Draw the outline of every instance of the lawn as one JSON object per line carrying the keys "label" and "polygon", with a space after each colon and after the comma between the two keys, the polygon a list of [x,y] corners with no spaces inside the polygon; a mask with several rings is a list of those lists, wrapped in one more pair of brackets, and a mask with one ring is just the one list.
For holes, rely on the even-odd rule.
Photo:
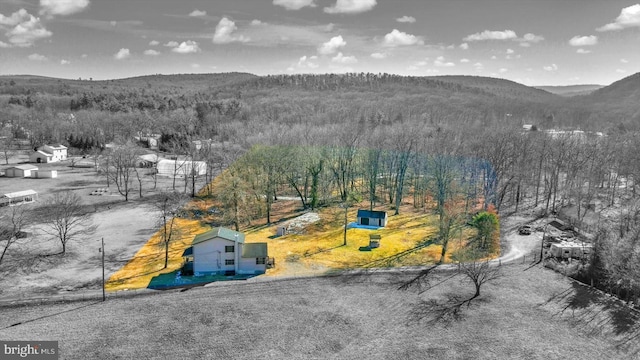
{"label": "lawn", "polygon": [[[437,274],[432,289],[421,294],[415,289],[400,291],[398,286],[412,277],[408,274],[384,273],[291,279],[255,279],[239,282],[223,282],[182,292],[172,291],[155,295],[110,299],[106,302],[50,304],[4,308],[0,323],[0,338],[7,340],[59,340],[61,359],[93,358],[160,359],[166,358],[265,359],[628,359],[637,358],[640,345],[632,338],[640,333],[638,326],[619,320],[632,318],[629,310],[597,292],[586,292],[567,279],[551,271],[536,267],[528,270],[522,265],[503,266],[505,276],[484,286],[482,296],[468,308],[464,307],[462,319],[447,325],[417,319],[428,308],[421,304],[421,300],[444,299],[450,293],[471,295],[471,286],[448,273]],[[601,316],[590,324],[591,315]],[[608,318],[608,326],[600,326]]]}
{"label": "lawn", "polygon": [[[239,229],[246,234],[246,242],[267,242],[269,255],[275,258],[276,268],[268,270],[266,276],[283,276],[317,274],[333,269],[419,265],[424,265],[439,260],[442,246],[433,244],[412,252],[410,250],[432,239],[436,232],[436,216],[414,208],[410,205],[404,205],[399,215],[390,215],[387,227],[374,230],[352,228],[347,230],[347,245],[343,247],[344,237],[344,210],[338,207],[326,207],[316,210],[321,220],[306,226],[303,233],[275,237],[277,227],[281,219],[288,219],[304,214],[296,208],[297,202],[292,200],[282,200],[275,204],[272,218],[273,223],[267,227],[265,219],[258,219],[252,225]],[[210,219],[203,217],[202,221],[179,219],[180,237],[170,244],[170,259],[167,269],[163,269],[164,263],[163,248],[160,243],[159,232],[153,235],[134,257],[108,280],[107,287],[108,291],[143,288],[147,287],[153,277],[179,269],[182,263],[182,252],[189,247],[194,236],[209,229],[207,223]],[[369,235],[374,233],[382,236],[381,246],[368,252],[360,249],[369,245]],[[198,199],[191,202],[187,207],[196,208],[205,213],[207,208],[214,205],[209,201]],[[451,241],[449,250],[453,252],[463,239],[473,235],[473,230],[467,230]],[[357,207],[352,207],[348,214],[349,221],[354,221],[356,217]],[[401,252],[405,255],[397,257]]]}

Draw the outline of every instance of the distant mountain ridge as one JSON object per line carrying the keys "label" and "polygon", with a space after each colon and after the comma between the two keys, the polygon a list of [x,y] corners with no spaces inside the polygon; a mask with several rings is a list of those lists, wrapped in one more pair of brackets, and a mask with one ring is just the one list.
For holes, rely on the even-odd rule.
{"label": "distant mountain ridge", "polygon": [[605,85],[591,84],[583,84],[581,85],[553,86],[536,86],[535,88],[543,90],[548,92],[554,94],[562,96],[569,97],[581,95],[586,95],[596,90],[606,87]]}
{"label": "distant mountain ridge", "polygon": [[28,75],[0,75],[0,103],[24,105],[38,102],[37,97],[49,97],[54,100],[57,111],[88,109],[116,111],[161,110],[177,108],[194,108],[198,103],[220,106],[220,102],[233,99],[241,102],[264,116],[280,119],[283,113],[293,116],[294,109],[310,108],[320,113],[342,109],[358,116],[400,119],[404,116],[420,116],[429,122],[458,123],[467,126],[511,119],[512,125],[524,123],[535,124],[542,128],[557,127],[623,131],[640,130],[640,72],[606,86],[594,84],[532,87],[504,79],[465,75],[420,77],[376,73],[266,75],[260,76],[248,73],[235,73],[150,75],[113,80],[61,79]]}

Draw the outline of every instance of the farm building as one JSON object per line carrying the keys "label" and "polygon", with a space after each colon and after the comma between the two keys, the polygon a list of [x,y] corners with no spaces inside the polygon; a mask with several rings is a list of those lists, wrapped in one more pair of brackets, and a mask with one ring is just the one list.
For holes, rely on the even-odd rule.
{"label": "farm building", "polygon": [[176,159],[178,160],[160,159],[157,164],[157,169],[158,175],[171,177],[175,176],[180,177],[190,176],[194,172],[199,176],[206,175],[206,163],[203,161],[194,161],[184,160]]}
{"label": "farm building", "polygon": [[57,172],[57,170],[34,170],[32,173],[32,177],[37,178],[56,178],[58,177]]}
{"label": "farm building", "polygon": [[557,229],[562,231],[573,230],[573,226],[566,224],[562,221],[557,219],[550,222],[549,223],[549,224]]}
{"label": "farm building", "polygon": [[238,232],[221,227],[216,227],[202,234],[196,235],[192,243],[191,252],[188,248],[182,255],[188,259],[192,257],[194,274],[261,274],[265,273],[269,259],[268,258],[267,243],[245,243],[245,237],[243,233]]}
{"label": "farm building", "polygon": [[20,205],[26,203],[34,202],[38,197],[37,191],[31,190],[25,190],[23,191],[8,193],[0,196],[0,206],[9,206]]}
{"label": "farm building", "polygon": [[357,213],[357,221],[358,225],[373,226],[383,227],[386,226],[388,217],[386,211],[372,211],[359,209]]}
{"label": "farm building", "polygon": [[41,163],[46,163],[62,161],[67,159],[67,147],[63,145],[58,144],[56,145],[44,145],[37,148],[30,156],[30,162]]}
{"label": "farm building", "polygon": [[28,177],[32,177],[35,171],[39,170],[37,166],[26,164],[18,165],[5,169],[5,177],[19,177],[23,178]]}
{"label": "farm building", "polygon": [[138,156],[136,163],[136,166],[139,167],[146,168],[150,168],[155,167],[159,160],[159,158],[157,154],[146,154]]}
{"label": "farm building", "polygon": [[567,259],[570,258],[576,258],[580,259],[589,256],[591,253],[593,246],[592,244],[584,243],[580,243],[567,241],[563,241],[556,244],[551,244],[550,252],[554,257]]}

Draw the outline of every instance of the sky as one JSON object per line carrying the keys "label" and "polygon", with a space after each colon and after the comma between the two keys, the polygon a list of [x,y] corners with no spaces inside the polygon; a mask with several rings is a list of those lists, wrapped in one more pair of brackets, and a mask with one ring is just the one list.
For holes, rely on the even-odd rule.
{"label": "sky", "polygon": [[448,75],[470,75],[503,78],[531,86],[589,84],[606,85],[640,71],[640,5],[637,1],[603,0],[180,0],[0,0],[0,75],[30,74],[73,79],[111,79],[153,74],[246,72],[258,75],[279,74],[366,72],[421,76]]}

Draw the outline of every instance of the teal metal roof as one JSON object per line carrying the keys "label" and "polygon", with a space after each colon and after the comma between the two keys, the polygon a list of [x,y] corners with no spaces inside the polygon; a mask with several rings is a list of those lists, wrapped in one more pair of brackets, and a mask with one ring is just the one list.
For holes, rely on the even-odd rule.
{"label": "teal metal roof", "polygon": [[250,258],[267,257],[268,252],[267,251],[267,243],[247,243],[243,245],[241,257],[244,258]]}
{"label": "teal metal roof", "polygon": [[244,234],[233,230],[221,227],[215,227],[210,230],[204,233],[196,235],[192,243],[193,245],[207,241],[213,239],[217,237],[225,239],[231,241],[240,243],[244,243],[245,238]]}

